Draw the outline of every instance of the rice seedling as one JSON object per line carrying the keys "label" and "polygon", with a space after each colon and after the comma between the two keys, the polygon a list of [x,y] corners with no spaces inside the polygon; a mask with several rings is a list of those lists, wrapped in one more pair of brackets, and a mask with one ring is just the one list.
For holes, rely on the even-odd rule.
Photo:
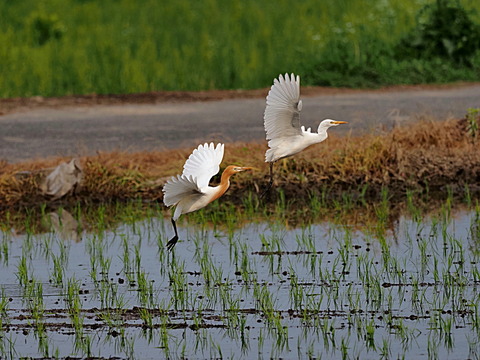
{"label": "rice seedling", "polygon": [[11,360],[18,358],[18,354],[15,348],[16,343],[12,340],[12,336],[9,337],[3,336],[1,341],[0,342],[0,353],[2,357],[3,358]]}
{"label": "rice seedling", "polygon": [[0,261],[6,266],[8,266],[9,258],[9,243],[8,236],[2,236],[2,241],[0,245]]}
{"label": "rice seedling", "polygon": [[375,323],[373,319],[366,324],[365,329],[365,336],[366,346],[370,349],[375,351],[376,350],[375,341]]}
{"label": "rice seedling", "polygon": [[79,296],[80,288],[78,281],[73,278],[69,278],[66,287],[66,294],[65,298],[66,302],[71,318],[72,323],[74,328],[77,332],[81,332],[83,327],[83,320],[80,316],[81,305],[81,301]]}
{"label": "rice seedling", "polygon": [[79,335],[75,335],[75,339],[74,348],[75,352],[81,352],[83,356],[88,357],[92,357],[92,341],[90,336],[88,335],[83,335],[80,337]]}
{"label": "rice seedling", "polygon": [[[7,297],[5,295],[5,291],[2,287],[1,293],[0,304],[0,333],[3,339],[6,337],[3,330],[4,329],[9,325],[9,319],[7,315],[7,314],[9,307],[9,301]],[[0,347],[3,345],[3,341],[0,341]],[[4,353],[4,351],[0,348],[0,353]]]}
{"label": "rice seedling", "polygon": [[120,340],[119,349],[123,355],[127,358],[134,358],[135,356],[135,336],[133,336],[129,338],[125,335],[124,328],[120,328]]}
{"label": "rice seedling", "polygon": [[139,310],[140,319],[143,321],[143,326],[148,329],[152,329],[154,324],[153,321],[153,317],[151,313],[148,309],[142,307]]}
{"label": "rice seedling", "polygon": [[78,281],[74,278],[69,278],[66,287],[65,301],[67,306],[67,310],[70,317],[71,323],[75,332],[74,348],[75,352],[81,352],[83,356],[90,357],[92,356],[92,347],[90,335],[85,334],[84,329],[84,325],[85,317],[82,313],[82,305],[80,297],[80,286]]}
{"label": "rice seedling", "polygon": [[156,308],[155,292],[152,281],[149,281],[144,271],[138,271],[137,274],[137,288],[139,300],[141,305],[147,308]]}
{"label": "rice seedling", "polygon": [[27,263],[27,258],[24,256],[22,256],[17,267],[17,274],[16,274],[20,285],[21,285],[25,288],[28,284],[30,282],[31,276],[29,273],[29,271]]}
{"label": "rice seedling", "polygon": [[48,337],[46,333],[46,328],[44,319],[45,307],[43,299],[43,287],[42,283],[36,281],[36,279],[32,277],[29,281],[24,290],[24,301],[30,312],[33,323],[35,337],[38,339],[38,347],[43,356],[48,357],[50,354],[50,350]]}
{"label": "rice seedling", "polygon": [[51,277],[52,282],[56,285],[59,286],[63,284],[63,280],[65,275],[65,267],[60,256],[58,257],[53,254],[51,256],[53,264],[53,271]]}
{"label": "rice seedling", "polygon": [[419,207],[415,205],[415,194],[412,190],[408,189],[407,189],[406,193],[406,197],[407,207],[409,213],[412,218],[413,221],[420,223],[421,217],[421,212]]}
{"label": "rice seedling", "polygon": [[187,284],[186,274],[185,267],[185,262],[178,263],[173,256],[170,262],[169,273],[168,273],[171,291],[172,292],[171,301],[175,310],[181,310],[189,308],[189,290]]}
{"label": "rice seedling", "polygon": [[247,244],[243,243],[241,245],[241,257],[240,270],[240,274],[245,284],[250,284],[254,283],[255,279],[255,275],[256,271],[254,270],[256,267],[254,263],[252,263],[250,258]]}
{"label": "rice seedling", "polygon": [[383,339],[382,342],[382,346],[380,350],[380,355],[382,359],[387,359],[391,358],[392,353],[391,350],[391,344],[388,339]]}
{"label": "rice seedling", "polygon": [[475,358],[479,344],[478,338],[473,338],[468,337],[467,341],[468,343],[469,351],[468,356],[472,358]]}
{"label": "rice seedling", "polygon": [[123,272],[127,279],[127,283],[132,287],[135,283],[134,270],[134,266],[133,261],[130,257],[130,250],[129,241],[128,237],[124,236],[122,236],[123,241],[122,242],[123,249],[122,256],[123,268]]}
{"label": "rice seedling", "polygon": [[478,201],[475,206],[475,210],[474,215],[470,223],[470,233],[471,241],[473,244],[473,255],[477,256],[477,258],[479,254],[480,246],[476,245],[476,244],[480,243],[480,207],[478,203]]}

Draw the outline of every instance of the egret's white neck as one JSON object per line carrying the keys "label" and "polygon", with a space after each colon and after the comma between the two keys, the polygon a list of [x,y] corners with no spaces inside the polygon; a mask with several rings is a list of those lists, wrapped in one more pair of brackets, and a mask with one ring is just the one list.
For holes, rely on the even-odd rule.
{"label": "egret's white neck", "polygon": [[321,122],[318,127],[317,132],[319,135],[326,138],[328,135],[327,131],[329,127],[329,126],[322,122]]}

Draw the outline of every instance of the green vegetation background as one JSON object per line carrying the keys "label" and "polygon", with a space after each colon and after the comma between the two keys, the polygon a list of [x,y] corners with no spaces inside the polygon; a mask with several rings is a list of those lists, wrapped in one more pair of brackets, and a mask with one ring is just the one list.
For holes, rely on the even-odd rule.
{"label": "green vegetation background", "polygon": [[0,97],[41,96],[98,93],[129,93],[162,90],[194,90],[268,87],[279,73],[294,72],[301,74],[303,85],[368,87],[392,84],[435,83],[463,80],[471,81],[480,79],[480,1],[476,0],[297,0],[165,0],[5,0],[0,2]]}

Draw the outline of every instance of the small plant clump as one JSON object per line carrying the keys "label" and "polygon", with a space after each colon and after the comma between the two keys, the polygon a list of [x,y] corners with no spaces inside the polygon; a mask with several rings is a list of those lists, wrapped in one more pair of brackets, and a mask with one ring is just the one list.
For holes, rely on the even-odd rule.
{"label": "small plant clump", "polygon": [[430,59],[434,57],[446,58],[457,63],[469,63],[477,50],[480,49],[480,24],[475,23],[468,12],[458,0],[437,0],[424,6],[417,16],[417,24],[416,28],[403,38],[397,48],[397,54],[401,57]]}
{"label": "small plant clump", "polygon": [[466,118],[467,124],[467,130],[472,139],[472,142],[476,142],[478,138],[479,125],[480,121],[480,108],[469,108],[467,112]]}
{"label": "small plant clump", "polygon": [[42,46],[49,41],[58,40],[62,37],[66,30],[65,26],[61,23],[59,17],[55,14],[32,13],[27,21],[30,32],[31,40],[34,45]]}

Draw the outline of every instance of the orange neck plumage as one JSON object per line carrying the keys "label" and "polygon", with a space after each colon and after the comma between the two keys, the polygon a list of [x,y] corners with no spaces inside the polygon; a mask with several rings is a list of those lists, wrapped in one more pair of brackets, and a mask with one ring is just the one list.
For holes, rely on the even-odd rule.
{"label": "orange neck plumage", "polygon": [[236,172],[233,170],[236,166],[230,165],[224,170],[222,174],[220,183],[217,187],[217,191],[211,201],[213,201],[219,198],[220,197],[228,190],[230,183],[229,178]]}

